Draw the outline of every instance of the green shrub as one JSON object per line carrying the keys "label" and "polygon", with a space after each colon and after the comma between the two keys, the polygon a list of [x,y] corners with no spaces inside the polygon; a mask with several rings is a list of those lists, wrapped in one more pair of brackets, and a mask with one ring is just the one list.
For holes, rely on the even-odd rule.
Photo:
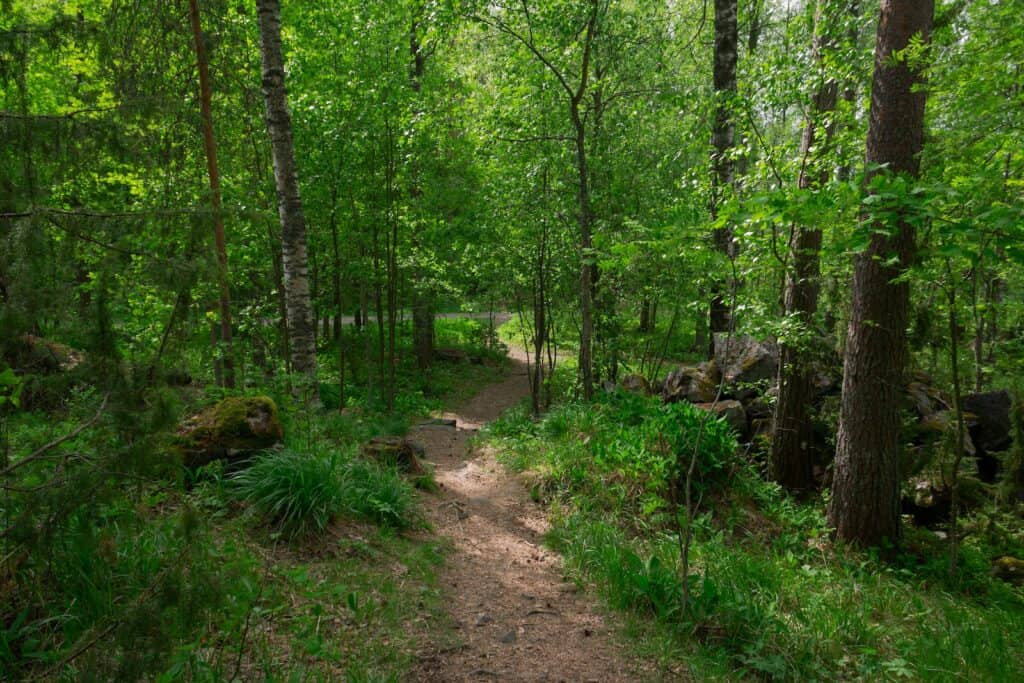
{"label": "green shrub", "polygon": [[356,459],[347,463],[342,470],[341,491],[345,509],[353,515],[371,520],[381,525],[401,529],[409,528],[420,521],[416,510],[412,486],[403,479],[395,467],[384,467],[362,460]]}
{"label": "green shrub", "polygon": [[298,536],[313,532],[322,532],[343,507],[340,471],[337,455],[319,456],[288,450],[271,452],[258,457],[247,468],[232,477],[240,496],[257,507],[262,514],[289,536]]}
{"label": "green shrub", "polygon": [[606,599],[616,607],[649,612],[666,621],[675,621],[679,616],[681,589],[676,558],[669,547],[645,554],[635,550],[620,530],[607,523],[599,521],[588,521],[579,516],[574,516],[555,528],[548,540],[569,558],[570,566],[587,578],[597,583]]}
{"label": "green shrub", "polygon": [[503,460],[517,469],[537,468],[544,480],[537,488],[557,497],[574,500],[580,506],[623,514],[635,513],[648,518],[669,508],[669,499],[696,451],[695,490],[699,496],[705,487],[722,484],[736,453],[736,440],[725,423],[686,403],[663,405],[659,400],[616,391],[590,404],[570,403],[556,407],[538,422],[530,421],[524,412],[509,414],[489,427],[487,435],[504,441],[507,447]]}
{"label": "green shrub", "polygon": [[310,454],[289,450],[270,452],[256,458],[249,467],[233,477],[236,495],[254,505],[263,517],[290,538],[322,532],[335,517],[344,516],[363,518],[387,527],[408,528],[418,522],[412,486],[402,479],[397,469],[358,459],[352,452],[334,451],[328,454]]}

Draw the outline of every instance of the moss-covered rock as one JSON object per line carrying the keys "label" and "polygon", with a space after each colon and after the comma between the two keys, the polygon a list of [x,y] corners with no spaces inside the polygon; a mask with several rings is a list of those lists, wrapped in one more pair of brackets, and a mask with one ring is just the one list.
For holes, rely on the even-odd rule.
{"label": "moss-covered rock", "polygon": [[283,431],[274,401],[266,396],[227,398],[189,418],[179,428],[174,448],[181,456],[185,466],[191,468],[200,467],[215,460],[224,459],[231,463],[246,459],[256,452],[273,446],[283,440]]}
{"label": "moss-covered rock", "polygon": [[624,377],[620,384],[621,388],[626,391],[644,396],[652,396],[652,391],[651,386],[647,379],[641,375],[637,374],[629,374]]}
{"label": "moss-covered rock", "polygon": [[704,403],[713,401],[717,395],[718,385],[721,376],[717,363],[713,360],[694,366],[682,366],[673,371],[667,376],[662,385],[661,392],[662,398],[665,403],[672,403],[684,400],[693,403]]}
{"label": "moss-covered rock", "polygon": [[1024,560],[1009,556],[1004,556],[995,561],[993,565],[993,573],[996,577],[1019,586],[1024,586]]}

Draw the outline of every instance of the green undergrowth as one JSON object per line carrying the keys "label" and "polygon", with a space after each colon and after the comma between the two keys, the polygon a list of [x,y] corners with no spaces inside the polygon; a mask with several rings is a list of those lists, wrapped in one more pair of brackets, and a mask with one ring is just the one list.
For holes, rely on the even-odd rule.
{"label": "green undergrowth", "polygon": [[[311,681],[395,681],[407,679],[423,644],[449,632],[435,574],[448,549],[425,533],[418,488],[430,489],[430,474],[418,481],[402,476],[393,464],[364,460],[357,445],[375,435],[404,434],[411,424],[506,373],[506,365],[479,348],[479,323],[439,322],[439,343],[463,349],[482,362],[440,363],[423,379],[415,379],[406,360],[399,366],[396,410],[388,414],[361,375],[347,374],[347,407],[308,404],[281,380],[230,392],[202,387],[164,388],[132,384],[147,373],[106,373],[107,389],[90,388],[88,381],[63,397],[60,411],[23,410],[14,405],[0,406],[0,469],[7,466],[0,493],[0,680],[220,681],[225,680]],[[186,474],[169,450],[180,419],[228,395],[268,394],[276,400],[285,430],[285,443],[232,470],[218,462]],[[17,465],[39,447],[71,433],[43,456]],[[321,380],[331,384],[330,355],[321,354]]]}
{"label": "green undergrowth", "polygon": [[[488,429],[485,437],[497,446],[506,465],[523,473],[535,498],[550,505],[553,528],[547,541],[565,556],[568,573],[624,615],[625,629],[639,655],[659,660],[668,676],[686,669],[699,680],[769,679],[774,680],[1021,680],[1024,675],[1024,598],[1021,591],[990,576],[990,559],[1007,547],[994,548],[980,533],[965,540],[957,579],[949,579],[947,547],[930,531],[908,528],[903,552],[889,561],[832,544],[820,500],[797,504],[765,480],[737,454],[723,424],[707,424],[692,490],[700,504],[692,524],[690,603],[683,612],[679,535],[673,498],[680,470],[669,462],[669,452],[688,460],[701,416],[690,408],[676,408],[619,392],[588,406],[572,404],[557,407],[541,420],[533,422],[521,408],[511,411]],[[665,424],[673,420],[682,423],[671,434]]]}
{"label": "green undergrowth", "polygon": [[[134,458],[157,461],[168,457],[157,442],[121,445],[115,421],[106,417],[67,444],[66,483],[52,485],[53,468],[19,468],[18,491],[6,490],[0,502],[5,534],[0,575],[0,680],[220,681],[225,680],[402,680],[415,662],[414,653],[432,622],[444,618],[435,574],[446,549],[416,530],[425,526],[414,487],[393,468],[359,458],[353,445],[326,439],[330,422],[316,413],[316,449],[269,451],[240,472],[225,472],[214,462],[183,488],[172,467],[145,466]],[[50,423],[32,413],[6,418],[5,435],[16,444],[37,444],[74,428],[88,412],[75,404],[68,419]],[[14,458],[23,457],[27,447],[12,449]],[[82,397],[85,406],[95,407],[94,397]]]}
{"label": "green undergrowth", "polygon": [[[595,357],[607,364],[614,355],[620,374],[639,372],[646,374],[663,358],[665,362],[690,360],[697,363],[694,346],[694,321],[687,312],[681,311],[674,321],[670,312],[658,317],[650,331],[644,332],[639,329],[639,321],[636,316],[621,313],[602,320],[602,338],[610,341],[595,346]],[[578,335],[575,331],[578,324],[572,316],[560,311],[554,311],[555,330],[574,331],[557,339],[560,353],[575,355],[579,350]],[[512,316],[498,331],[500,340],[507,345],[522,347],[532,338],[532,323],[528,321],[525,326],[518,316]]]}
{"label": "green undergrowth", "polygon": [[252,504],[262,516],[290,539],[324,532],[333,519],[340,517],[365,519],[385,527],[407,529],[419,523],[411,484],[405,481],[395,467],[388,467],[359,458],[354,452],[333,451],[326,454],[312,454],[286,450],[261,455],[248,466],[231,478],[231,487],[238,498]]}

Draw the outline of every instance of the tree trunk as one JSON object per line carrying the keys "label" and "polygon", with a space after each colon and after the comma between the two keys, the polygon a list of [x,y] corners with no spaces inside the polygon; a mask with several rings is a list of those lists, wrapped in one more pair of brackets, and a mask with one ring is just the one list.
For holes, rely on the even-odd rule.
{"label": "tree trunk", "polygon": [[[346,354],[345,341],[342,335],[342,319],[343,313],[342,290],[342,264],[337,221],[337,185],[332,186],[332,198],[330,218],[330,227],[332,243],[333,267],[333,307],[334,311],[333,328],[330,332],[337,343],[339,382],[339,411],[343,411],[346,403],[345,386],[345,368]],[[328,318],[325,316],[324,335],[328,336]]]}
{"label": "tree trunk", "polygon": [[[735,142],[735,125],[732,114],[737,88],[736,76],[738,35],[737,16],[737,0],[714,0],[714,51],[713,84],[717,103],[712,133],[712,183],[710,209],[712,218],[717,218],[719,208],[727,191],[734,184],[735,164],[731,157],[731,151]],[[714,338],[716,333],[727,332],[730,322],[730,313],[723,286],[720,282],[716,282],[712,289],[709,318],[710,329],[709,340],[709,355],[714,358]],[[735,257],[732,228],[727,227],[715,229],[712,236],[714,248],[728,257]]]}
{"label": "tree trunk", "polygon": [[[807,411],[814,394],[813,376],[803,344],[783,343],[780,350],[779,385],[772,439],[772,477],[785,488],[796,493],[810,490],[814,484],[813,474],[812,431]],[[828,8],[829,0],[818,0],[815,12],[815,31],[812,50],[814,61],[823,78],[814,97],[804,130],[801,145],[802,166],[798,182],[800,190],[815,190],[827,184],[829,175],[826,159],[835,127],[830,123],[820,126],[825,117],[837,107],[838,84],[823,73],[825,67],[824,52],[827,48],[826,34],[831,23]],[[822,229],[814,227],[795,226],[790,239],[790,260],[793,268],[787,272],[784,300],[785,315],[798,319],[802,335],[811,336],[812,318],[817,310],[820,287],[820,270],[819,255],[822,244]]]}
{"label": "tree trunk", "polygon": [[397,172],[397,164],[395,158],[396,145],[390,119],[386,119],[387,135],[387,148],[386,197],[389,231],[385,236],[386,262],[387,329],[387,385],[386,402],[389,413],[394,409],[397,386],[396,387],[398,300],[398,272],[397,257],[399,220],[394,207],[395,193],[394,183]]}
{"label": "tree trunk", "polygon": [[[423,269],[420,264],[422,244],[417,233],[413,231],[412,240],[414,263],[412,271],[412,330],[414,353],[419,370],[425,370],[432,366],[435,342],[434,325],[434,304]],[[410,36],[410,49],[412,61],[410,82],[413,92],[418,96],[422,89],[422,81],[426,64],[426,55],[422,49],[419,37],[419,15],[413,21]],[[417,164],[413,158],[411,173],[410,198],[414,202],[422,194],[419,184]],[[418,7],[419,12],[423,11],[423,7]]]}
{"label": "tree trunk", "polygon": [[979,305],[979,280],[984,279],[984,269],[980,262],[972,271],[972,312],[974,323],[973,353],[974,357],[974,393],[981,393],[984,382],[984,343],[986,331],[986,318]]}
{"label": "tree trunk", "polygon": [[207,56],[202,32],[198,0],[189,0],[189,13],[198,68],[200,87],[200,106],[204,138],[204,149],[206,158],[213,218],[220,321],[220,347],[218,355],[222,372],[222,387],[234,388],[235,382],[232,346],[232,323],[225,234],[222,210],[217,152],[212,119],[212,90]]}
{"label": "tree trunk", "polygon": [[[868,546],[888,541],[896,544],[900,537],[900,412],[907,355],[906,329],[909,315],[909,283],[898,279],[910,265],[915,251],[914,223],[896,218],[895,225],[876,225],[867,250],[857,257],[852,292],[851,316],[847,336],[842,399],[829,521],[841,540]],[[867,150],[868,182],[888,165],[884,172],[917,177],[923,140],[925,93],[915,88],[922,76],[903,60],[893,60],[893,53],[905,48],[915,35],[928,40],[933,16],[933,0],[882,0],[877,38]]]}
{"label": "tree trunk", "polygon": [[593,310],[593,289],[595,282],[594,274],[592,233],[593,217],[589,184],[589,170],[586,146],[586,125],[580,107],[588,87],[591,52],[596,31],[598,4],[593,0],[585,35],[579,86],[570,99],[570,114],[574,129],[578,187],[577,192],[579,214],[578,221],[580,232],[580,286],[581,326],[579,362],[584,398],[589,401],[594,395],[593,360],[593,335],[594,331]]}
{"label": "tree trunk", "polygon": [[310,299],[306,229],[299,189],[293,143],[291,118],[286,95],[284,61],[281,38],[280,4],[279,0],[257,0],[262,68],[262,80],[265,103],[267,128],[270,139],[275,181],[278,196],[281,230],[283,282],[292,370],[314,380],[316,372],[315,330]]}

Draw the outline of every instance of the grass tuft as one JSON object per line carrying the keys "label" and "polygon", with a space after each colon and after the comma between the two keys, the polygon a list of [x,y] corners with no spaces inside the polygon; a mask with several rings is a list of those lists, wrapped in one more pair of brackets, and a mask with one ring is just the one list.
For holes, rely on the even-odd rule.
{"label": "grass tuft", "polygon": [[310,454],[287,450],[259,455],[249,466],[232,478],[236,496],[254,505],[261,515],[287,537],[294,538],[323,532],[338,515],[365,519],[386,527],[405,529],[419,522],[412,487],[402,479],[397,469],[358,459],[352,452],[334,451],[328,454]]}

